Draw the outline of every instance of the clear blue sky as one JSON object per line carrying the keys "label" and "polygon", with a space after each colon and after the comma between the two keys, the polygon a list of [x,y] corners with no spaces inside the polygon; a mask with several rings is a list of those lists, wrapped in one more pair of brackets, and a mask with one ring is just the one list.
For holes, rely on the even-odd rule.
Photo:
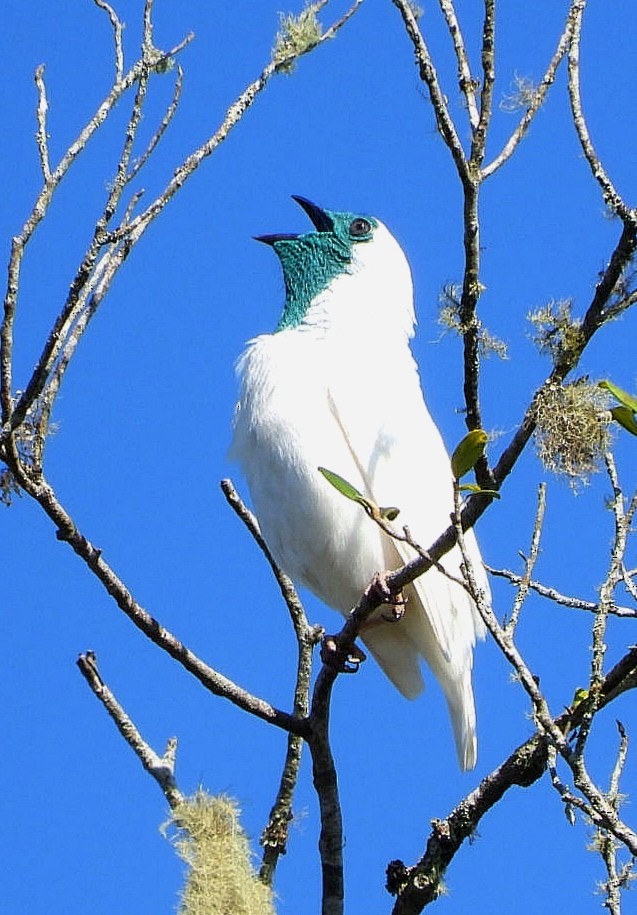
{"label": "clear blue sky", "polygon": [[[59,431],[49,443],[48,474],[62,501],[144,606],[216,669],[282,708],[290,707],[295,649],[287,616],[264,562],[219,492],[218,480],[236,473],[226,459],[235,390],[233,364],[248,337],[274,328],[282,302],[282,281],[274,254],[251,239],[252,234],[306,230],[308,220],[289,198],[299,193],[327,207],[375,213],[396,233],[412,263],[420,324],[414,348],[429,404],[450,448],[464,433],[459,343],[435,323],[440,289],[462,276],[461,198],[453,167],[436,130],[398,14],[388,0],[368,0],[338,38],[299,63],[293,76],[275,79],[231,136],[170,205],[129,259],[78,352],[54,412]],[[134,915],[174,911],[183,867],[159,831],[167,806],[78,674],[74,662],[79,651],[96,650],[103,675],[155,750],[179,736],[178,779],[183,791],[228,792],[240,801],[248,834],[258,840],[274,796],[284,752],[284,735],[209,695],[132,627],[26,497],[0,513],[3,636],[0,648],[4,785],[2,807],[3,911]],[[390,912],[383,885],[385,864],[396,857],[413,864],[423,850],[431,817],[441,817],[532,732],[527,701],[495,647],[478,648],[475,675],[479,723],[479,762],[475,773],[459,774],[443,701],[430,675],[426,694],[414,704],[401,699],[370,660],[358,676],[340,678],[334,697],[332,730],[345,816],[348,912]],[[619,234],[619,223],[609,220],[569,122],[564,72],[560,73],[547,103],[514,159],[485,186],[482,200],[484,320],[490,331],[509,343],[510,358],[484,364],[482,403],[496,458],[549,367],[531,343],[526,314],[551,299],[572,297],[580,314]],[[28,5],[11,0],[3,8],[0,158],[4,173],[0,222],[4,258],[30,209],[40,181],[35,142],[34,67],[46,63],[52,158],[55,163],[107,91],[113,68],[108,20],[89,0]],[[517,790],[482,822],[478,839],[460,852],[446,878],[450,894],[436,904],[441,913],[600,911],[594,883],[603,877],[600,860],[586,851],[587,826],[570,827],[546,779],[529,791]],[[191,29],[197,37],[180,58],[186,74],[180,112],[140,185],[153,195],[187,154],[218,126],[227,107],[268,60],[281,4],[157,0],[155,38],[158,47],[174,45]],[[547,584],[592,599],[605,571],[613,521],[603,506],[609,485],[601,475],[578,494],[545,473],[531,449],[477,530],[486,561],[520,570],[518,551],[527,549],[538,482],[549,481],[547,524],[537,575]],[[17,387],[24,385],[86,245],[113,169],[128,108],[126,100],[65,182],[26,256],[17,332]],[[636,204],[635,108],[637,9],[597,3],[587,13],[583,46],[584,99],[595,143],[626,202]],[[591,619],[581,613],[530,599],[519,628],[519,644],[557,714],[587,677]],[[510,92],[514,73],[538,80],[552,52],[567,3],[505,4],[499,26],[497,99]],[[276,881],[280,915],[318,912],[317,812],[306,759],[295,804],[297,819]],[[586,354],[581,370],[635,391],[634,316],[628,315],[605,331]],[[637,737],[634,697],[628,695],[600,717],[594,739],[593,775],[608,778],[616,717]],[[465,124],[448,43],[435,4],[429,3],[423,20],[454,115]],[[129,63],[138,45],[141,2],[120,2]],[[612,621],[609,632],[609,667],[635,639],[634,621]],[[636,485],[635,442],[618,439],[618,464],[627,492]],[[169,76],[154,82],[144,128],[149,136],[173,83]],[[497,110],[489,150],[493,156],[515,124],[515,115]],[[329,628],[340,624],[333,613],[308,597],[308,615]],[[494,584],[495,610],[505,615],[513,595],[509,586]],[[631,795],[637,790],[634,750],[622,786]],[[466,20],[475,55],[476,22]]]}

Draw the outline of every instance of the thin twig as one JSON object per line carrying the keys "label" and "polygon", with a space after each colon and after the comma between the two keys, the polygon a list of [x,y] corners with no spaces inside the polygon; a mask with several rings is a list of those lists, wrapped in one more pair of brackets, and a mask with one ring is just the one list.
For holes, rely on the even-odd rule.
{"label": "thin twig", "polygon": [[251,83],[246,88],[229,107],[218,130],[185,159],[175,171],[173,177],[161,194],[120,233],[114,235],[114,239],[124,235],[129,238],[131,244],[136,243],[157,215],[206,158],[212,154],[227,138],[231,131],[240,121],[273,76],[289,68],[292,63],[332,38],[352,16],[361,5],[364,0],[356,0],[350,9],[335,23],[322,34],[316,43],[281,60],[267,64],[256,79]]}
{"label": "thin twig", "polygon": [[628,750],[628,736],[622,723],[617,719],[617,725],[620,741],[617,758],[611,776],[609,788],[609,798],[617,808],[620,802],[620,796],[619,789],[620,781],[626,762]]}
{"label": "thin twig", "polygon": [[[618,845],[614,837],[605,830],[599,829],[593,846],[598,849],[606,867],[607,879],[602,885],[606,895],[605,905],[612,915],[621,915],[621,890],[626,887],[632,875],[635,861],[634,856],[618,869],[617,855]],[[620,737],[620,743],[616,760],[611,777],[608,798],[618,812],[621,801],[619,790],[620,779],[626,762],[628,749],[628,736],[622,723],[618,719],[617,724]]]}
{"label": "thin twig", "polygon": [[[151,46],[152,26],[149,21],[152,2],[147,0],[144,11],[144,55],[111,91],[96,113],[67,152],[52,176],[48,186],[42,191],[20,236],[14,239],[9,269],[9,279],[5,301],[5,316],[0,333],[0,398],[2,402],[3,424],[13,430],[22,422],[30,407],[42,393],[60,353],[69,329],[75,322],[82,307],[77,297],[90,272],[102,243],[114,244],[123,240],[125,244],[114,249],[113,268],[105,271],[109,284],[124,259],[162,209],[200,165],[227,137],[232,128],[238,123],[272,76],[290,65],[293,61],[334,36],[359,8],[364,0],[356,0],[347,12],[326,31],[314,45],[275,63],[271,62],[230,107],[220,128],[178,167],[166,188],[145,211],[107,235],[98,232],[71,287],[66,305],[56,321],[31,378],[14,408],[12,396],[12,361],[13,327],[21,264],[24,250],[37,225],[47,212],[52,193],[74,160],[123,94],[136,82],[146,78],[150,67],[157,69],[158,65],[176,55],[191,40],[192,34],[168,52],[159,52]],[[102,299],[109,286],[103,286],[101,295]],[[94,298],[92,314],[98,302]]]}
{"label": "thin twig", "polygon": [[[469,793],[444,820],[433,820],[425,853],[415,866],[409,868],[399,861],[392,862],[388,869],[388,890],[398,897],[392,915],[412,915],[420,911],[440,894],[441,879],[462,844],[476,834],[482,818],[500,801],[507,791],[516,786],[528,787],[538,780],[546,771],[548,760],[548,749],[546,741],[540,733],[536,733],[514,751],[506,760],[483,779],[477,788]],[[601,704],[604,708],[626,689],[637,688],[637,649],[632,649],[606,677],[601,692]],[[581,706],[566,709],[554,722],[560,732],[568,734],[578,725],[582,711]]]}
{"label": "thin twig", "polygon": [[[43,422],[47,420],[59,391],[65,372],[90,321],[95,314],[101,298],[97,293],[106,271],[112,264],[111,255],[109,251],[96,263],[90,278],[77,302],[77,306],[72,316],[75,320],[70,325],[65,336],[64,345],[52,371],[48,382],[41,397],[47,405],[47,416],[42,416]],[[41,434],[45,434],[46,429],[44,425]]]}
{"label": "thin twig", "polygon": [[568,51],[573,32],[575,16],[582,0],[574,0],[569,9],[564,28],[561,34],[554,54],[538,86],[532,94],[525,111],[518,125],[500,152],[487,166],[483,167],[481,172],[483,179],[488,178],[510,158],[526,134],[533,119],[542,106],[550,87],[553,85],[558,67]]}
{"label": "thin twig", "polygon": [[625,222],[636,223],[637,213],[629,209],[616,189],[594,148],[582,106],[580,76],[580,54],[582,21],[587,0],[582,0],[576,6],[568,58],[568,89],[574,125],[583,151],[592,173],[601,188],[605,204]]}
{"label": "thin twig", "polygon": [[112,26],[115,54],[115,83],[122,81],[124,66],[123,43],[122,39],[123,31],[123,26],[112,6],[104,0],[94,0],[94,3],[108,14]]}
{"label": "thin twig", "polygon": [[471,167],[474,173],[481,167],[486,151],[486,144],[487,134],[491,120],[493,93],[495,82],[495,0],[484,0],[485,11],[484,16],[481,56],[482,71],[483,75],[480,97],[480,104],[479,121],[473,133],[470,158]]}
{"label": "thin twig", "polygon": [[[60,333],[69,317],[69,312],[75,303],[70,293],[71,304],[60,314],[48,339],[32,376],[17,404],[13,408],[12,381],[13,332],[22,263],[25,250],[36,229],[47,213],[54,193],[76,159],[87,147],[90,139],[106,120],[121,98],[139,79],[148,67],[142,58],[112,87],[107,96],[70,146],[39,192],[31,212],[18,236],[13,239],[8,271],[8,279],[4,303],[4,317],[0,331],[0,398],[2,402],[3,426],[14,429],[22,422],[30,407],[40,395],[59,351]],[[169,57],[176,53],[174,49],[163,56]]]}
{"label": "thin twig", "polygon": [[448,107],[447,99],[441,89],[438,78],[429,49],[421,32],[415,15],[409,0],[392,0],[402,17],[406,32],[412,43],[421,79],[426,84],[434,112],[437,126],[446,144],[450,151],[458,173],[463,183],[471,180],[468,164],[463,148]]}
{"label": "thin twig", "polygon": [[245,711],[290,733],[305,736],[308,730],[305,722],[288,713],[281,711],[264,700],[249,693],[207,665],[156,620],[135,600],[122,581],[104,559],[101,550],[95,547],[78,529],[46,480],[41,476],[34,480],[26,473],[15,453],[8,455],[11,468],[19,484],[40,506],[56,527],[57,539],[67,543],[82,560],[129,619],[151,640],[176,660],[209,691],[228,700]]}
{"label": "thin twig", "polygon": [[145,0],[144,4],[143,19],[143,25],[142,48],[147,51],[153,47],[153,33],[152,10],[154,0]]}
{"label": "thin twig", "polygon": [[180,101],[183,85],[183,71],[180,65],[177,65],[177,73],[173,95],[172,99],[164,115],[160,124],[151,138],[145,151],[136,160],[128,175],[127,184],[133,180],[149,159],[168,128],[177,110]]}
{"label": "thin twig", "polygon": [[637,290],[634,290],[626,295],[622,296],[615,301],[608,304],[605,310],[605,314],[609,320],[614,319],[622,315],[626,310],[634,305],[637,301]]}
{"label": "thin twig", "polygon": [[[313,650],[323,631],[309,625],[301,603],[291,580],[276,564],[260,532],[257,520],[242,501],[231,481],[226,479],[221,481],[221,488],[229,504],[246,526],[268,562],[276,578],[290,615],[296,635],[298,655],[293,714],[300,718],[306,718],[309,712],[309,695],[311,678]],[[289,827],[292,817],[292,804],[300,767],[303,742],[298,735],[289,734],[283,769],[276,798],[270,813],[268,823],[262,832],[261,843],[264,849],[260,875],[261,880],[268,885],[272,884],[279,857],[286,852]]]}
{"label": "thin twig", "polygon": [[555,747],[549,745],[547,752],[547,767],[551,781],[553,787],[560,797],[564,804],[564,810],[566,818],[570,825],[575,825],[576,819],[574,810],[577,809],[589,820],[595,815],[591,807],[582,798],[577,795],[573,794],[572,790],[562,781],[558,771],[558,755]]}
{"label": "thin twig", "polygon": [[612,498],[610,502],[614,520],[614,535],[609,567],[600,591],[599,607],[595,615],[592,631],[591,665],[589,679],[588,698],[574,751],[574,758],[583,762],[583,754],[598,706],[603,678],[603,669],[607,646],[605,640],[609,607],[614,603],[614,591],[622,576],[621,570],[626,548],[629,529],[624,516],[624,500],[613,456],[610,452],[606,452],[605,461],[607,472],[612,489]]}
{"label": "thin twig", "polygon": [[533,705],[534,717],[549,739],[556,744],[559,750],[570,752],[563,734],[555,725],[555,720],[551,714],[546,700],[540,690],[538,680],[531,672],[514,643],[510,632],[500,625],[485,595],[477,584],[472,561],[466,546],[461,517],[461,499],[457,482],[454,486],[454,502],[455,506],[452,521],[455,528],[457,541],[463,560],[463,573],[469,586],[470,592],[482,619],[500,649],[515,671],[516,675],[526,691]]}
{"label": "thin twig", "polygon": [[[480,324],[477,314],[478,302],[483,289],[480,279],[481,254],[479,204],[479,194],[482,178],[480,170],[486,151],[487,135],[491,120],[493,91],[495,80],[495,0],[485,0],[481,56],[483,78],[480,94],[479,117],[478,123],[472,133],[469,167],[470,180],[463,180],[464,206],[464,238],[465,263],[459,314],[462,329],[464,377],[463,386],[466,411],[465,422],[470,431],[483,427],[479,395],[480,371]],[[476,479],[483,489],[493,489],[493,479],[488,467],[486,456],[482,456],[475,466]]]}
{"label": "thin twig", "polygon": [[[592,780],[586,768],[582,752],[577,752],[581,740],[583,749],[584,742],[579,735],[576,747],[573,751],[565,734],[551,714],[546,700],[542,694],[537,680],[532,674],[514,643],[500,626],[483,593],[477,585],[470,557],[466,547],[460,514],[460,494],[457,485],[454,492],[455,508],[453,519],[459,547],[463,556],[464,572],[477,608],[486,626],[502,652],[513,667],[518,678],[532,702],[535,720],[547,741],[553,745],[569,766],[573,774],[574,784],[590,805],[590,815],[593,822],[609,831],[630,850],[633,855],[637,854],[637,834],[620,819],[612,805]],[[589,700],[581,703],[579,730],[590,728],[589,718],[601,708],[605,680],[595,680],[591,685]],[[601,646],[594,649],[594,670],[597,675]],[[613,553],[619,552],[619,546]]]}
{"label": "thin twig", "polygon": [[460,90],[466,101],[469,120],[472,130],[477,128],[479,121],[479,115],[476,96],[477,81],[472,77],[469,59],[463,35],[452,0],[439,0],[441,9],[447,24],[448,29],[452,39],[458,67],[458,79]]}
{"label": "thin twig", "polygon": [[637,585],[634,579],[634,574],[626,570],[622,563],[622,580],[627,590],[634,600],[637,602]]}
{"label": "thin twig", "polygon": [[[264,849],[259,874],[260,879],[268,886],[272,886],[279,858],[286,853],[290,824],[293,818],[292,808],[294,794],[298,779],[304,741],[301,737],[289,733],[287,740],[287,745],[285,758],[276,798],[270,811],[267,824],[261,834],[260,843]],[[295,714],[302,709],[295,705]]]}
{"label": "thin twig", "polygon": [[44,65],[40,65],[35,72],[35,81],[38,93],[37,116],[37,126],[36,139],[42,172],[45,183],[51,179],[50,159],[48,145],[47,120],[48,104],[44,79]]}
{"label": "thin twig", "polygon": [[[480,325],[477,315],[478,301],[483,289],[480,279],[480,261],[481,257],[479,212],[478,208],[479,196],[479,186],[474,183],[464,185],[464,238],[465,264],[459,312],[462,330],[464,376],[463,381],[463,388],[466,411],[465,422],[469,430],[483,428],[483,423],[479,400],[480,340]],[[477,467],[479,484],[486,489],[494,489],[491,475],[482,473],[486,467],[486,459],[482,457]]]}
{"label": "thin twig", "polygon": [[[599,608],[599,603],[565,595],[552,588],[532,579],[528,581],[528,588],[553,602],[566,607],[596,613]],[[519,586],[524,580],[523,576],[506,569],[498,569],[485,564],[486,570],[492,575],[506,579],[514,585]],[[609,614],[624,618],[637,618],[637,609],[613,604],[608,610]]]}
{"label": "thin twig", "polygon": [[142,112],[148,89],[150,71],[146,67],[139,78],[130,115],[126,128],[123,146],[118,162],[115,176],[111,184],[103,215],[97,222],[96,235],[104,231],[110,222],[119,204],[123,192],[130,180],[128,170],[137,133],[142,120]]}
{"label": "thin twig", "polygon": [[365,0],[354,0],[352,6],[334,23],[322,34],[319,43],[321,43],[325,40],[331,40],[336,34],[356,12]]}
{"label": "thin twig", "polygon": [[98,670],[96,656],[91,650],[79,656],[77,663],[79,669],[93,692],[103,705],[125,740],[138,757],[143,767],[159,785],[172,810],[185,799],[178,788],[174,777],[177,743],[176,737],[169,739],[164,754],[160,757],[143,738],[131,719],[104,682]]}
{"label": "thin twig", "polygon": [[274,559],[262,535],[256,518],[247,507],[237,492],[231,480],[225,479],[220,482],[221,489],[229,505],[245,525],[269,564],[276,579],[289,612],[297,638],[297,642],[312,641],[316,634],[315,628],[309,625],[303,606],[292,581],[286,573],[282,571]]}
{"label": "thin twig", "polygon": [[539,546],[546,504],[546,484],[542,482],[538,488],[538,497],[536,515],[533,528],[529,556],[525,558],[525,567],[524,574],[521,578],[509,621],[504,628],[508,636],[513,637],[519,618],[523,603],[528,594],[533,571],[539,555]]}

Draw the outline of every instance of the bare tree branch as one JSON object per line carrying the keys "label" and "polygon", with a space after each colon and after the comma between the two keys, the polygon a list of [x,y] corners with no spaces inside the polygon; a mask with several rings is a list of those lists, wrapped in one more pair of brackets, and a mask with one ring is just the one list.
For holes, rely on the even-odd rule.
{"label": "bare tree branch", "polygon": [[49,484],[41,477],[36,481],[31,479],[15,461],[15,455],[11,461],[13,471],[20,485],[40,506],[57,528],[57,538],[69,545],[101,583],[117,605],[146,636],[176,660],[209,691],[230,701],[245,711],[290,733],[305,736],[308,730],[303,720],[277,709],[265,701],[247,692],[203,662],[171,633],[153,618],[133,597],[121,580],[103,558],[102,551],[94,546],[76,527],[70,516],[58,500]]}
{"label": "bare tree branch", "polygon": [[281,570],[275,561],[262,535],[256,518],[239,496],[231,480],[225,478],[220,484],[223,493],[230,506],[247,528],[266,559],[276,579],[289,612],[299,644],[305,642],[316,645],[320,637],[320,633],[316,628],[309,625],[300,599],[292,581],[286,573]]}
{"label": "bare tree branch", "polygon": [[[163,208],[201,164],[227,137],[232,128],[237,124],[273,75],[286,69],[297,59],[332,38],[361,6],[363,0],[356,0],[345,14],[321,35],[317,41],[281,60],[271,62],[230,107],[219,129],[180,165],[162,193],[137,218],[124,220],[117,229],[107,233],[106,229],[125,185],[132,177],[126,170],[148,79],[151,73],[163,72],[167,63],[192,39],[191,35],[168,52],[158,51],[152,44],[152,0],[146,0],[144,11],[144,33],[141,58],[113,87],[105,100],[69,149],[41,192],[20,236],[15,237],[10,261],[4,320],[0,332],[0,398],[2,405],[2,420],[5,431],[16,429],[44,390],[73,327],[86,309],[79,331],[75,333],[73,348],[106,293],[115,274],[134,246]],[[36,227],[46,214],[53,193],[73,162],[125,92],[137,83],[138,90],[116,179],[102,218],[97,224],[93,240],[70,289],[66,304],[55,323],[34,372],[18,402],[14,407],[12,393],[12,362],[13,328],[23,252]],[[96,283],[92,275],[100,250],[105,244],[107,259],[97,295],[92,291]],[[160,124],[159,135],[164,132]]]}
{"label": "bare tree branch", "polygon": [[[320,670],[308,715],[312,654],[319,630],[309,625],[290,579],[277,568],[254,519],[228,480],[221,484],[227,500],[250,531],[274,571],[294,625],[299,653],[293,712],[289,714],[248,693],[201,661],[140,606],[94,546],[77,528],[43,475],[43,449],[51,410],[76,347],[124,261],[147,228],[202,163],[224,141],[274,75],[336,34],[363,3],[356,0],[341,18],[305,49],[269,63],[228,109],[217,130],[180,164],[161,192],[136,216],[141,191],[126,201],[124,192],[148,161],[172,121],[181,95],[182,73],[178,67],[173,98],[143,154],[135,161],[133,154],[150,79],[165,68],[191,37],[164,53],[153,46],[152,0],[144,0],[142,56],[125,74],[121,22],[107,0],[93,1],[110,16],[115,50],[115,78],[111,90],[54,170],[51,166],[47,132],[47,101],[43,67],[35,75],[38,96],[36,142],[44,183],[26,223],[13,241],[0,341],[0,398],[3,424],[0,452],[19,484],[55,523],[59,540],[66,541],[139,629],[177,660],[209,690],[288,733],[287,753],[277,796],[264,832],[263,879],[270,884],[279,856],[285,852],[303,740],[309,743],[321,813],[320,851],[323,874],[323,915],[341,915],[343,908],[343,830],[336,771],[329,740],[330,699],[340,664],[346,668],[362,624],[384,599],[372,582],[338,635],[332,637],[333,657]],[[619,816],[619,781],[628,749],[624,732],[609,791],[602,791],[591,778],[583,758],[596,713],[622,693],[637,686],[637,649],[632,649],[604,676],[607,615],[636,616],[637,612],[615,605],[615,589],[622,581],[634,597],[637,588],[624,560],[629,527],[637,508],[637,497],[625,504],[611,455],[606,463],[613,488],[615,535],[608,573],[597,604],[566,597],[533,581],[544,508],[544,489],[540,491],[529,556],[522,576],[498,572],[519,586],[508,625],[502,627],[477,586],[463,536],[492,501],[487,494],[476,495],[462,508],[458,489],[452,523],[427,551],[413,542],[407,528],[402,536],[420,556],[386,578],[394,595],[458,543],[464,560],[465,587],[472,593],[483,620],[529,696],[538,732],[492,773],[444,820],[436,820],[422,861],[412,869],[396,861],[390,873],[391,890],[397,893],[396,914],[417,912],[440,893],[440,877],[465,838],[471,835],[481,818],[513,784],[529,786],[548,769],[565,806],[583,811],[597,827],[608,876],[608,908],[618,912],[618,894],[633,866],[617,867],[617,842],[636,855],[637,836]],[[623,220],[623,231],[583,318],[579,346],[560,354],[549,377],[537,391],[516,432],[492,472],[484,458],[475,470],[485,490],[500,488],[535,430],[535,402],[547,385],[561,382],[575,367],[594,333],[637,300],[637,293],[629,291],[625,273],[637,246],[637,211],[629,209],[615,189],[592,144],[581,106],[579,58],[582,18],[587,0],[572,0],[563,32],[540,86],[533,92],[519,125],[494,161],[484,166],[495,84],[495,0],[485,0],[481,52],[482,84],[472,78],[467,48],[452,0],[438,0],[454,45],[460,90],[466,101],[471,134],[470,155],[465,151],[427,46],[409,0],[392,0],[401,15],[433,107],[438,129],[449,149],[463,187],[465,264],[459,311],[464,347],[464,389],[468,428],[483,427],[479,394],[480,334],[477,307],[481,295],[479,193],[482,181],[496,171],[514,152],[543,101],[564,55],[569,54],[569,89],[574,122],[587,160],[608,204]],[[102,214],[33,374],[17,403],[13,386],[13,334],[24,249],[46,215],[55,189],[123,95],[136,87],[121,153]],[[512,639],[523,602],[530,589],[561,603],[595,612],[589,694],[562,715],[554,717],[536,679]],[[161,758],[149,747],[101,679],[91,651],[78,662],[83,675],[145,767],[158,782],[172,806],[182,800],[174,780],[174,743]],[[28,421],[39,437],[29,456],[21,444],[20,435]],[[568,767],[573,777],[573,790],[562,779],[557,766]],[[575,749],[568,736],[577,727]],[[319,0],[313,10],[322,9],[329,0]]]}
{"label": "bare tree branch", "polygon": [[523,603],[529,591],[532,574],[539,555],[540,538],[543,525],[546,502],[546,484],[542,483],[538,488],[538,501],[536,515],[533,529],[529,556],[524,558],[525,562],[524,576],[520,579],[518,591],[513,606],[510,618],[505,627],[505,632],[509,637],[513,637],[519,618]]}
{"label": "bare tree branch", "polygon": [[[149,160],[158,144],[164,135],[177,111],[181,97],[183,86],[183,71],[180,65],[177,65],[177,75],[172,99],[164,115],[160,124],[151,138],[145,151],[135,161],[126,182],[128,183],[132,182],[139,172]],[[129,225],[130,219],[123,222],[123,226]]]}
{"label": "bare tree branch", "polygon": [[558,67],[568,51],[573,32],[575,19],[582,0],[574,0],[569,9],[565,25],[559,40],[554,54],[539,84],[531,96],[524,113],[518,125],[501,151],[488,165],[482,168],[482,176],[484,180],[489,177],[497,170],[512,156],[520,142],[524,138],[533,119],[544,103],[547,94],[554,82]]}
{"label": "bare tree branch", "polygon": [[[221,480],[221,488],[229,504],[246,526],[268,562],[274,574],[289,612],[296,636],[298,654],[293,713],[297,718],[306,718],[309,713],[309,698],[313,650],[322,635],[320,627],[310,627],[292,581],[277,565],[261,534],[255,517],[243,503],[230,480]],[[298,777],[302,753],[303,743],[301,736],[289,733],[285,760],[276,799],[270,813],[269,820],[261,836],[261,843],[264,848],[260,877],[267,885],[271,885],[279,857],[286,852],[289,828],[292,817],[292,803]]]}
{"label": "bare tree branch", "polygon": [[336,669],[325,664],[320,673],[314,690],[310,718],[311,729],[307,741],[311,752],[313,768],[313,781],[319,802],[321,825],[319,844],[322,873],[322,898],[321,915],[342,915],[344,908],[343,843],[343,827],[336,769],[330,746],[329,733],[329,717],[332,688],[336,677]]}
{"label": "bare tree branch", "polygon": [[[465,574],[477,607],[484,622],[502,652],[514,668],[517,677],[532,701],[535,720],[543,733],[543,738],[553,746],[571,769],[575,785],[591,806],[589,813],[593,822],[609,831],[630,850],[631,854],[637,854],[637,834],[622,821],[611,803],[590,777],[584,759],[584,748],[594,716],[602,706],[604,683],[602,665],[605,652],[604,637],[606,618],[604,610],[605,590],[612,592],[617,580],[616,573],[617,564],[625,549],[627,530],[621,522],[623,503],[618,485],[615,494],[616,532],[610,571],[600,593],[600,609],[593,628],[594,644],[589,694],[586,700],[580,703],[579,732],[575,747],[572,751],[564,731],[550,713],[548,704],[540,690],[538,681],[531,673],[522,656],[496,618],[475,581],[471,559],[466,549],[460,514],[459,492],[456,485],[456,511],[454,517],[458,543],[463,556]],[[612,477],[612,459],[608,459],[609,471]]]}
{"label": "bare tree branch", "polygon": [[88,685],[104,707],[116,725],[121,735],[138,757],[144,768],[159,785],[169,805],[173,809],[185,799],[178,788],[174,777],[177,743],[176,738],[170,738],[163,755],[159,756],[143,738],[131,719],[104,682],[98,670],[96,656],[90,651],[79,656],[77,664]]}
{"label": "bare tree branch", "polygon": [[453,43],[458,66],[458,81],[460,90],[466,101],[470,125],[473,131],[477,129],[480,117],[476,99],[477,80],[472,77],[469,59],[463,36],[454,5],[453,0],[439,0],[441,9],[445,18]]}
{"label": "bare tree branch", "polygon": [[116,83],[122,80],[124,68],[123,37],[123,26],[112,6],[104,0],[94,0],[94,4],[106,12],[109,17],[113,31],[115,66],[115,75],[114,79]]}
{"label": "bare tree branch", "polygon": [[[478,787],[467,795],[444,820],[432,820],[432,828],[423,857],[412,868],[399,861],[390,862],[387,872],[387,889],[397,898],[392,915],[416,915],[439,896],[441,891],[441,879],[463,842],[475,834],[484,815],[495,806],[513,786],[528,788],[546,773],[549,757],[549,747],[541,733],[536,733],[516,750],[499,766],[483,779]],[[601,691],[600,708],[605,707],[623,691],[637,687],[637,648],[631,650],[605,678]],[[564,711],[554,722],[556,729],[566,735],[579,725],[583,711],[581,704]],[[578,798],[578,806],[583,802]]]}
{"label": "bare tree branch", "polygon": [[[21,423],[32,405],[42,392],[58,353],[65,330],[73,320],[78,283],[78,277],[71,288],[66,308],[59,315],[44,348],[32,377],[14,408],[13,402],[12,379],[13,330],[20,279],[21,267],[25,249],[37,227],[46,215],[55,191],[76,159],[86,148],[90,139],[106,120],[124,94],[148,71],[148,62],[142,57],[111,89],[106,97],[70,146],[40,191],[31,212],[20,233],[13,239],[8,271],[8,280],[4,303],[4,317],[0,330],[0,395],[3,427],[13,430]],[[174,49],[160,56],[162,60],[170,58],[177,51]],[[97,251],[92,251],[93,262],[97,255]],[[87,254],[86,263],[92,260]],[[79,279],[84,279],[85,274],[81,273]]]}
{"label": "bare tree branch", "polygon": [[487,134],[491,120],[493,92],[495,83],[495,0],[484,0],[484,15],[481,56],[482,72],[482,83],[480,97],[479,121],[473,133],[470,160],[474,172],[480,169],[485,156]]}
{"label": "bare tree branch", "polygon": [[47,122],[48,102],[46,94],[46,88],[44,80],[44,66],[40,65],[35,72],[35,81],[38,93],[37,118],[37,126],[36,139],[43,176],[45,183],[51,179],[51,173],[48,143]]}
{"label": "bare tree branch", "polygon": [[[565,595],[550,587],[532,579],[528,581],[528,588],[555,603],[567,607],[594,613],[598,611],[599,603]],[[486,564],[485,568],[490,574],[506,579],[515,585],[519,585],[524,581],[524,577],[509,570],[495,568]],[[613,604],[608,610],[608,613],[623,618],[637,618],[637,609]]]}
{"label": "bare tree branch", "polygon": [[[629,881],[633,875],[635,860],[634,855],[625,864],[618,866],[617,856],[618,844],[615,839],[604,830],[598,830],[593,844],[599,851],[606,868],[607,878],[602,887],[606,894],[606,900],[605,905],[612,915],[621,915],[621,891],[628,887]],[[626,762],[628,750],[628,737],[621,721],[616,721],[620,737],[620,743],[617,756],[610,783],[608,796],[615,809],[619,810],[621,799],[619,788],[620,779]]]}
{"label": "bare tree branch", "polygon": [[590,135],[581,102],[580,69],[580,55],[582,20],[586,5],[586,0],[574,4],[573,30],[568,55],[568,88],[574,124],[585,156],[594,177],[600,185],[606,205],[626,223],[630,223],[634,227],[637,221],[637,212],[628,208],[615,187],[595,150]]}
{"label": "bare tree branch", "polygon": [[614,605],[614,592],[618,584],[622,579],[622,569],[634,506],[627,520],[625,513],[624,499],[612,454],[607,452],[605,456],[606,466],[613,493],[611,502],[615,528],[609,568],[600,590],[599,606],[595,616],[592,633],[593,638],[589,684],[589,694],[579,731],[574,753],[578,765],[584,766],[583,754],[600,698],[605,655],[607,649],[605,638],[609,608]]}
{"label": "bare tree branch", "polygon": [[463,183],[470,180],[469,167],[464,151],[449,110],[447,101],[441,89],[430,52],[418,25],[417,20],[409,0],[392,0],[402,17],[407,34],[412,43],[421,79],[427,85],[438,129],[451,153],[459,175]]}

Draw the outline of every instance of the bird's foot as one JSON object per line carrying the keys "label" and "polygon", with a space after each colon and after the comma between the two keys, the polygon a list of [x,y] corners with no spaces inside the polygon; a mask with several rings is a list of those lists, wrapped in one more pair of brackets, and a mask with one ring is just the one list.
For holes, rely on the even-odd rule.
{"label": "bird's foot", "polygon": [[379,601],[387,606],[380,615],[383,620],[389,622],[395,622],[401,619],[405,613],[406,601],[401,591],[397,594],[392,592],[387,583],[387,577],[391,572],[379,572],[375,574],[365,594],[374,600]]}
{"label": "bird's foot", "polygon": [[381,614],[382,620],[389,622],[397,622],[404,616],[407,603],[407,599],[403,596],[402,592],[400,592],[392,598],[391,606],[386,611]]}
{"label": "bird's foot", "polygon": [[357,645],[353,645],[346,653],[338,645],[337,637],[333,635],[325,635],[322,641],[321,646],[320,655],[322,662],[334,668],[343,673],[353,673],[357,672],[361,663],[366,660],[366,655]]}

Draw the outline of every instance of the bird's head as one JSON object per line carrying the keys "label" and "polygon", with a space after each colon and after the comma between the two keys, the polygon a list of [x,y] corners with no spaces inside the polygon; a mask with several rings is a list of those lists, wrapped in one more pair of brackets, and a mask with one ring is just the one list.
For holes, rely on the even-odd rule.
{"label": "bird's head", "polygon": [[[371,313],[375,304],[381,310],[397,300],[408,301],[409,321],[413,324],[411,273],[404,253],[392,235],[379,220],[371,216],[325,210],[305,198],[294,195],[293,199],[302,207],[312,221],[316,231],[304,234],[275,234],[255,236],[257,240],[273,247],[282,265],[286,291],[286,302],[277,330],[296,327],[320,314],[323,323],[329,323],[338,316],[329,312],[328,304],[332,303],[338,314],[346,318],[345,310],[359,306],[367,310],[367,319],[378,317]],[[353,313],[349,315],[353,321],[357,318]]]}

